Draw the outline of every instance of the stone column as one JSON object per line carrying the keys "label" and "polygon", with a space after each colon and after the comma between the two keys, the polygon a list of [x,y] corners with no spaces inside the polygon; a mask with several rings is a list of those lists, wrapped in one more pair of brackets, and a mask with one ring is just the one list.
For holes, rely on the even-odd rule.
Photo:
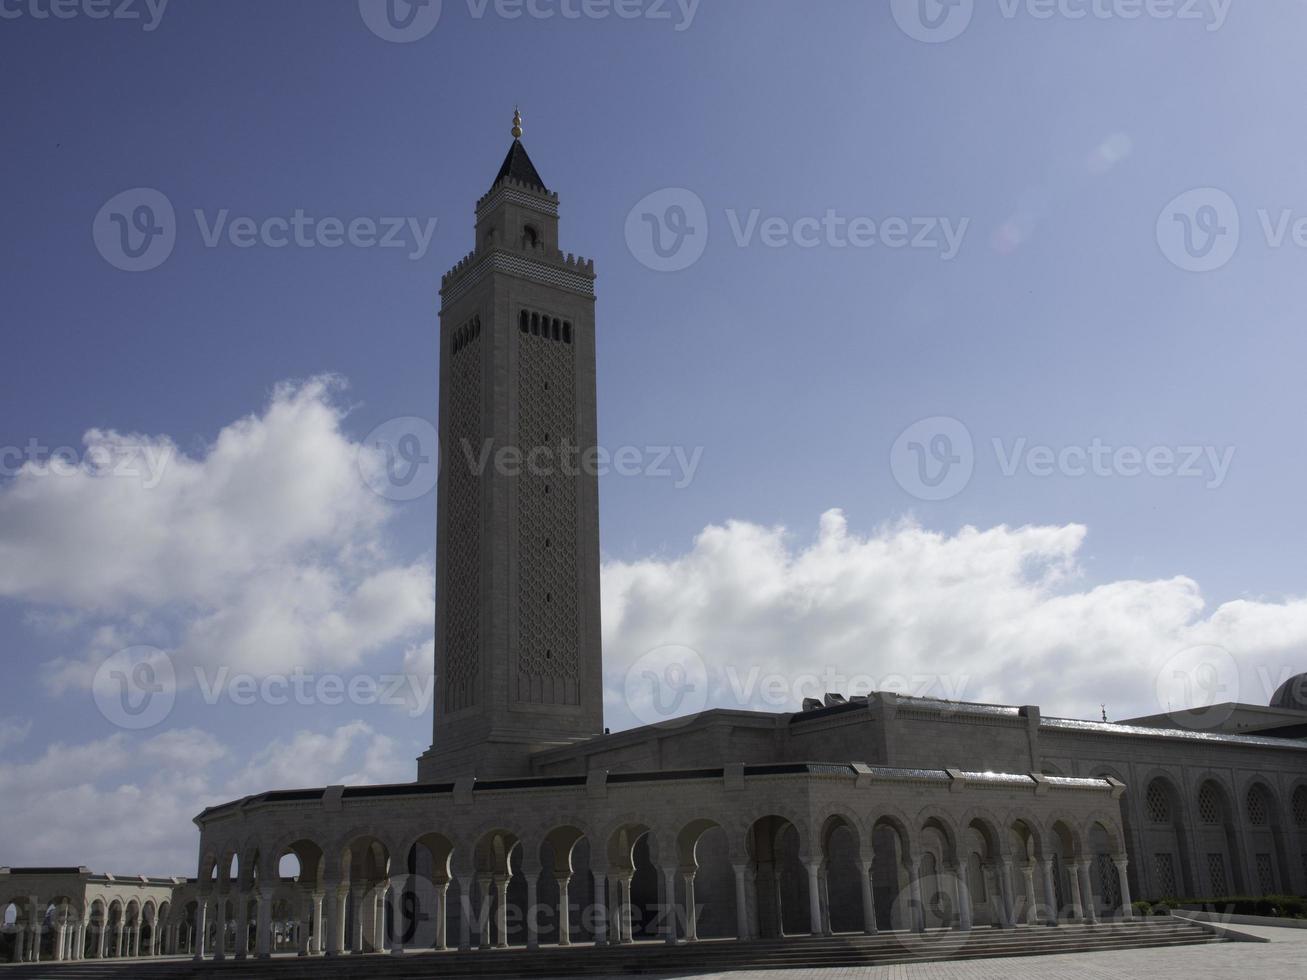
{"label": "stone column", "polygon": [[443,951],[447,948],[447,921],[448,917],[447,902],[449,880],[436,882],[437,909],[435,925],[436,929],[434,949]]}
{"label": "stone column", "polygon": [[[372,927],[370,941],[374,952],[386,952],[386,935],[385,930],[387,905],[393,900],[394,886],[382,885],[373,896],[370,905],[371,913],[370,920]],[[400,912],[396,911],[392,919],[392,928],[398,921]]]}
{"label": "stone column", "polygon": [[[403,956],[406,950],[405,939],[406,925],[404,911],[404,898],[407,887],[407,877],[403,877],[391,886],[390,895],[392,933],[390,941],[390,955],[395,956]],[[384,908],[379,919],[377,948],[379,952],[383,948],[385,940]]]}
{"label": "stone column", "polygon": [[[207,941],[207,917],[208,903],[207,899],[201,897],[197,904],[196,919],[196,934],[194,956],[195,961],[201,961],[205,958]],[[103,934],[101,940],[101,952],[102,958],[105,944]]]}
{"label": "stone column", "polygon": [[1045,897],[1046,915],[1046,924],[1053,927],[1058,925],[1060,916],[1053,870],[1053,859],[1046,859],[1041,862],[1041,867]]}
{"label": "stone column", "polygon": [[760,911],[758,889],[758,872],[755,866],[746,866],[745,875],[745,898],[744,907],[746,911],[746,937],[757,940],[761,937]]}
{"label": "stone column", "polygon": [[510,877],[506,875],[496,875],[494,879],[498,902],[496,920],[496,928],[497,936],[494,946],[501,949],[509,947],[508,934],[508,892]]}
{"label": "stone column", "polygon": [[602,946],[608,943],[610,927],[609,905],[606,892],[607,876],[602,873],[594,873],[595,895],[595,932],[596,946]]}
{"label": "stone column", "polygon": [[1133,920],[1134,916],[1128,878],[1128,859],[1124,857],[1113,857],[1113,864],[1118,875],[1122,906],[1121,911],[1122,918],[1127,921]]}
{"label": "stone column", "polygon": [[354,881],[351,886],[349,893],[349,905],[351,921],[349,927],[348,945],[351,955],[360,955],[364,952],[363,941],[364,934],[363,927],[363,904],[362,885],[361,881]]}
{"label": "stone column", "polygon": [[1097,916],[1090,875],[1090,862],[1083,861],[1077,865],[1081,888],[1085,922],[1092,925],[1097,923]]}
{"label": "stone column", "polygon": [[237,899],[237,907],[236,942],[235,959],[240,960],[246,959],[248,955],[250,935],[250,923],[248,913],[248,905],[250,898],[249,893],[241,893]]}
{"label": "stone column", "polygon": [[925,929],[924,910],[920,878],[920,861],[915,859],[904,866],[909,880],[910,912],[910,929],[915,933],[924,933]]}
{"label": "stone column", "polygon": [[866,935],[878,935],[878,929],[872,882],[872,861],[863,861],[861,865],[860,887],[863,915],[864,931]]}
{"label": "stone column", "polygon": [[30,896],[29,900],[31,912],[31,919],[30,926],[31,936],[29,962],[40,963],[44,909],[40,908],[39,899],[35,896]]}
{"label": "stone column", "polygon": [[824,930],[820,897],[820,866],[818,862],[810,861],[806,864],[808,879],[810,926],[810,935],[819,936],[823,934]]}
{"label": "stone column", "polygon": [[1027,925],[1033,926],[1038,924],[1038,904],[1036,896],[1034,881],[1034,863],[1028,861],[1022,865],[1022,871],[1024,886],[1024,894],[1027,902],[1025,920]]}
{"label": "stone column", "polygon": [[[125,923],[120,919],[115,932],[115,958],[126,958],[128,954],[125,942],[126,934],[126,930]],[[216,958],[221,958],[221,952],[222,944],[219,940],[215,954]]]}
{"label": "stone column", "polygon": [[26,945],[25,940],[27,931],[21,923],[16,921],[16,926],[14,952],[14,963],[22,963],[26,962]]}
{"label": "stone column", "polygon": [[96,947],[96,958],[101,959],[106,958],[107,937],[107,908],[105,914],[101,919],[99,923]]}
{"label": "stone column", "polygon": [[311,955],[312,950],[314,915],[314,895],[306,891],[302,896],[302,910],[298,921],[297,952],[298,957],[307,957]]}
{"label": "stone column", "polygon": [[1073,921],[1080,922],[1084,921],[1084,912],[1077,864],[1071,863],[1068,867],[1068,877],[1070,888],[1070,898],[1072,909]]}
{"label": "stone column", "polygon": [[478,877],[478,883],[480,895],[480,905],[478,914],[479,942],[479,949],[491,949],[491,930],[490,901],[491,881],[489,877],[483,875]]}
{"label": "stone column", "polygon": [[624,872],[620,879],[620,916],[621,944],[633,944],[633,923],[632,888],[633,872]]}
{"label": "stone column", "polygon": [[53,958],[55,962],[62,962],[65,958],[66,927],[61,921],[62,913],[56,912],[53,928],[54,943],[53,944]]}
{"label": "stone column", "polygon": [[609,874],[607,888],[607,905],[608,917],[607,940],[610,945],[620,945],[623,937],[623,905],[620,876],[616,874]]}
{"label": "stone column", "polygon": [[324,898],[324,893],[314,891],[311,896],[311,907],[312,913],[311,931],[309,951],[311,955],[322,955],[325,951]]}
{"label": "stone column", "polygon": [[964,862],[956,868],[956,881],[959,927],[959,931],[970,932],[974,927],[974,915],[968,877],[968,865]]}
{"label": "stone column", "polygon": [[829,890],[829,869],[823,865],[820,875],[820,899],[822,911],[823,934],[827,936],[833,935],[833,927],[831,921],[831,908]]}
{"label": "stone column", "polygon": [[341,956],[345,950],[345,936],[348,884],[331,882],[326,885],[326,916],[325,927],[326,945],[325,954],[328,958]]}
{"label": "stone column", "polygon": [[273,939],[272,934],[272,909],[274,890],[272,886],[265,886],[260,891],[258,900],[256,934],[256,956],[260,959],[267,959],[271,957]]}
{"label": "stone column", "polygon": [[570,874],[560,873],[555,876],[559,893],[558,926],[559,943],[562,947],[571,945],[570,924],[570,910],[569,887],[571,878]]}
{"label": "stone column", "polygon": [[685,915],[686,941],[692,943],[698,941],[697,926],[697,911],[695,891],[696,872],[692,871],[683,872],[683,878],[685,897]]}
{"label": "stone column", "polygon": [[526,943],[527,949],[533,951],[539,949],[538,886],[540,871],[525,871],[527,891],[527,906],[525,912]]}
{"label": "stone column", "polygon": [[676,868],[667,866],[663,870],[663,880],[664,906],[663,913],[665,917],[663,926],[664,940],[667,945],[677,945],[677,912],[675,900],[675,888]]}
{"label": "stone column", "polygon": [[774,906],[777,925],[777,934],[779,938],[785,937],[783,912],[784,914],[784,905],[782,893],[782,874],[778,870],[772,872]]}
{"label": "stone column", "polygon": [[1004,928],[1014,928],[1016,924],[1016,913],[1011,860],[1004,859],[998,865],[997,872],[999,879],[1003,924]]}
{"label": "stone column", "polygon": [[215,934],[216,938],[213,958],[215,962],[226,960],[227,916],[227,900],[225,894],[219,898],[215,906]]}
{"label": "stone column", "polygon": [[471,925],[473,900],[472,896],[473,878],[469,876],[459,878],[460,889],[461,911],[459,918],[459,950],[464,951],[471,951]]}
{"label": "stone column", "polygon": [[750,926],[749,905],[747,882],[747,867],[743,865],[734,865],[737,921],[737,940],[746,941],[752,938]]}

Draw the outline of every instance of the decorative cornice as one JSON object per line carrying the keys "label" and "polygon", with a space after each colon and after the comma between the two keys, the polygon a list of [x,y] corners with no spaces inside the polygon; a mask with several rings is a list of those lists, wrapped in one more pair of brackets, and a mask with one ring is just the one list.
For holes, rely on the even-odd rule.
{"label": "decorative cornice", "polygon": [[529,281],[562,289],[588,297],[594,297],[594,265],[592,260],[580,259],[569,254],[565,257],[562,267],[502,250],[494,250],[480,259],[474,253],[458,264],[446,277],[441,290],[442,308],[454,303],[491,273],[499,273],[516,276]]}

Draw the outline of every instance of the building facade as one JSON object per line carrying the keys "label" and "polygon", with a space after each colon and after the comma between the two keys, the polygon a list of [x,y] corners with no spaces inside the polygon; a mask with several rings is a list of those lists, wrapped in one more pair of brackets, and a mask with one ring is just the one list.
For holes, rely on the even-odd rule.
{"label": "building facade", "polygon": [[1131,899],[1307,892],[1307,677],[1292,680],[1268,708],[1232,705],[1215,724],[1177,715],[1116,724],[1045,717],[1038,707],[937,701],[885,693],[849,698],[833,693],[792,713],[713,710],[669,724],[607,735],[603,727],[597,482],[584,460],[596,444],[594,264],[560,250],[558,196],[548,189],[523,147],[518,118],[510,153],[476,210],[475,249],[442,280],[436,702],[432,744],[411,784],[276,790],[211,808],[195,818],[200,835],[196,878],[169,884],[29,869],[0,875],[27,953],[113,956],[141,948],[214,959],[294,952],[304,956],[660,940],[669,942],[895,930],[908,943],[939,930],[1044,926],[1132,917]]}

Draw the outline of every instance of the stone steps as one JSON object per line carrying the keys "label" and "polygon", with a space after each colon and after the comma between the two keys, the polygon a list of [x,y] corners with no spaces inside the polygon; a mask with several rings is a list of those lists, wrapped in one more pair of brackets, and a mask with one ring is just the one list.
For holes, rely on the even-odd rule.
{"label": "stone steps", "polygon": [[86,980],[349,980],[360,976],[405,980],[426,980],[437,977],[565,977],[796,968],[842,967],[1038,955],[1062,955],[1109,950],[1189,945],[1221,941],[1196,925],[1165,919],[1088,926],[1028,927],[1010,931],[978,929],[970,934],[934,930],[923,935],[889,933],[878,936],[846,935],[739,943],[725,939],[672,947],[654,941],[619,947],[547,947],[532,953],[521,948],[470,952],[410,953],[402,957],[375,955],[330,959],[293,957],[197,964],[188,960],[121,961],[21,966],[0,969],[0,980],[37,980],[43,978]]}

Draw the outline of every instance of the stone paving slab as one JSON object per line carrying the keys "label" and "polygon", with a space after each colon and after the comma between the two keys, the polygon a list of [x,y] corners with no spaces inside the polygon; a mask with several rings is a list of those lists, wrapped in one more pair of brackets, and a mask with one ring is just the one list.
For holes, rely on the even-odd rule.
{"label": "stone paving slab", "polygon": [[855,980],[1136,980],[1141,977],[1150,980],[1303,980],[1307,975],[1307,954],[1298,935],[1299,930],[1267,930],[1279,934],[1271,943],[1238,943],[1102,952],[1084,954],[833,969],[811,969],[739,972],[724,974],[679,974],[664,976],[661,980]]}

